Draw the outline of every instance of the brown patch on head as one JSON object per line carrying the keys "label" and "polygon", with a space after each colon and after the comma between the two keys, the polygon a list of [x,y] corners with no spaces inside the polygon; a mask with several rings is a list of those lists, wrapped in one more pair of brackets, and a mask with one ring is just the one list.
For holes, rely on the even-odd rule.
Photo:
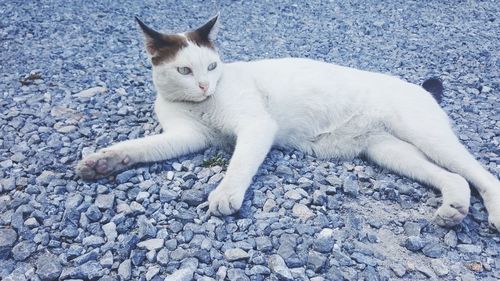
{"label": "brown patch on head", "polygon": [[208,48],[215,49],[214,45],[213,44],[208,38],[204,38],[201,34],[195,31],[191,31],[193,32],[188,32],[186,35],[187,39],[192,42],[199,46],[203,46]]}
{"label": "brown patch on head", "polygon": [[177,53],[181,49],[187,46],[187,41],[185,37],[178,35],[171,35],[163,34],[152,29],[147,26],[141,21],[136,17],[136,19],[140,26],[144,34],[145,38],[146,49],[151,56],[151,60],[153,65],[157,65],[164,61],[172,59]]}

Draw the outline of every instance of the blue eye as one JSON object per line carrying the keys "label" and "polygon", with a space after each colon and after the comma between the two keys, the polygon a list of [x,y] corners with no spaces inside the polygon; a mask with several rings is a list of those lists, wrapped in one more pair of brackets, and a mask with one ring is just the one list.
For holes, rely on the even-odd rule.
{"label": "blue eye", "polygon": [[177,67],[177,71],[181,74],[183,75],[187,75],[192,73],[192,70],[188,67]]}
{"label": "blue eye", "polygon": [[217,64],[218,63],[214,62],[212,63],[208,66],[208,70],[210,71],[214,70],[217,66]]}

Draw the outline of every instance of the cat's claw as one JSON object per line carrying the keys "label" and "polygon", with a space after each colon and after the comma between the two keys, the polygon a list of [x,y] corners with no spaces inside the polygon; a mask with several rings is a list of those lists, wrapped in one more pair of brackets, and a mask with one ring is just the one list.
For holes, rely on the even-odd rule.
{"label": "cat's claw", "polygon": [[217,216],[226,215],[230,215],[236,213],[241,208],[243,201],[245,193],[244,191],[242,192],[236,189],[231,190],[225,187],[219,186],[209,194],[208,201],[209,207],[208,214],[212,214]]}
{"label": "cat's claw", "polygon": [[91,154],[87,156],[78,163],[76,167],[76,174],[83,179],[90,180],[100,178],[121,170],[125,168],[130,165],[130,157],[120,152],[109,150],[101,150],[101,151]]}
{"label": "cat's claw", "polygon": [[439,225],[445,227],[451,227],[460,224],[468,212],[468,205],[455,203],[453,204],[443,204],[436,212],[434,217],[434,221]]}

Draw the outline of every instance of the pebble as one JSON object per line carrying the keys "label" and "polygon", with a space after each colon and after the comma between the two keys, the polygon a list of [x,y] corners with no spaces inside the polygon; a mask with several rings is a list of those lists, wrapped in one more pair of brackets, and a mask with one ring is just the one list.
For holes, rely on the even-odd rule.
{"label": "pebble", "polygon": [[0,259],[2,259],[6,258],[9,254],[11,250],[17,239],[17,234],[13,229],[5,228],[0,228]]}
{"label": "pebble", "polygon": [[233,248],[226,250],[224,253],[224,258],[229,261],[233,261],[245,259],[248,259],[250,256],[247,252],[239,248]]}
{"label": "pebble", "polygon": [[278,255],[273,255],[268,258],[268,267],[271,271],[273,273],[281,280],[292,281],[294,280],[289,268],[286,265],[282,257]]}
{"label": "pebble", "polygon": [[162,246],[163,248],[164,240],[165,239],[151,239],[140,242],[136,245],[141,248],[145,248],[148,250],[156,250],[161,248]]}
{"label": "pebble", "polygon": [[425,242],[418,236],[409,236],[405,243],[405,247],[409,250],[415,252],[420,250],[425,247]]}
{"label": "pebble", "polygon": [[104,87],[99,87],[93,87],[79,92],[75,94],[76,97],[83,98],[89,98],[102,93],[106,92],[108,90]]}
{"label": "pebble", "polygon": [[296,203],[293,207],[292,211],[294,216],[298,217],[299,218],[304,221],[306,221],[308,220],[314,216],[314,212],[309,209],[306,205],[300,203]]}
{"label": "pebble", "polygon": [[359,193],[360,188],[359,185],[357,178],[353,175],[352,175],[345,178],[343,184],[343,188],[344,192],[352,196],[357,197]]}
{"label": "pebble", "polygon": [[123,280],[130,280],[132,273],[131,265],[131,261],[130,259],[126,259],[121,263],[120,264],[118,268],[118,274],[121,278]]}
{"label": "pebble", "polygon": [[36,273],[41,280],[56,280],[60,275],[62,271],[62,266],[58,258],[51,254],[41,254],[37,259],[35,263],[36,267]]}
{"label": "pebble", "polygon": [[110,194],[99,194],[96,199],[94,205],[100,209],[109,209],[113,208],[114,203],[115,199],[115,195],[112,193],[108,193]]}
{"label": "pebble", "polygon": [[22,261],[29,257],[34,251],[35,253],[36,247],[37,247],[35,243],[28,241],[21,241],[12,248],[12,252],[13,258],[17,261]]}
{"label": "pebble", "polygon": [[437,276],[441,277],[446,276],[449,272],[449,270],[447,266],[439,259],[431,259],[431,266]]}

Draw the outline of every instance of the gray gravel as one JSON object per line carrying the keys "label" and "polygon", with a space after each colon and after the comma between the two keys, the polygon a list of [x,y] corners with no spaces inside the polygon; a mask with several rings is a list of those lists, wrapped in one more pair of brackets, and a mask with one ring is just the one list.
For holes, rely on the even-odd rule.
{"label": "gray gravel", "polygon": [[498,280],[500,276],[500,236],[487,227],[487,214],[478,196],[473,193],[470,213],[461,225],[448,230],[434,225],[431,219],[441,196],[429,188],[376,167],[360,159],[349,161],[322,161],[295,151],[273,149],[259,171],[238,215],[201,221],[203,213],[196,208],[223,177],[229,156],[227,152],[209,149],[201,153],[167,161],[137,166],[116,176],[94,182],[83,182],[75,177],[74,164],[84,155],[118,141],[158,133],[160,129],[152,112],[154,96],[149,64],[143,50],[142,37],[132,18],[137,15],[155,27],[177,32],[196,26],[220,10],[222,27],[217,43],[226,61],[292,56],[307,57],[395,75],[417,84],[432,76],[443,78],[446,90],[442,106],[448,113],[461,140],[494,175],[500,175],[499,54],[499,5],[493,1],[469,2],[427,1],[309,1],[293,4],[283,1],[220,1],[217,5],[200,1],[133,1],[129,3],[82,1],[69,4],[64,1],[11,1],[0,2],[0,131],[0,280],[44,280],[67,279],[102,280],[382,280]]}

